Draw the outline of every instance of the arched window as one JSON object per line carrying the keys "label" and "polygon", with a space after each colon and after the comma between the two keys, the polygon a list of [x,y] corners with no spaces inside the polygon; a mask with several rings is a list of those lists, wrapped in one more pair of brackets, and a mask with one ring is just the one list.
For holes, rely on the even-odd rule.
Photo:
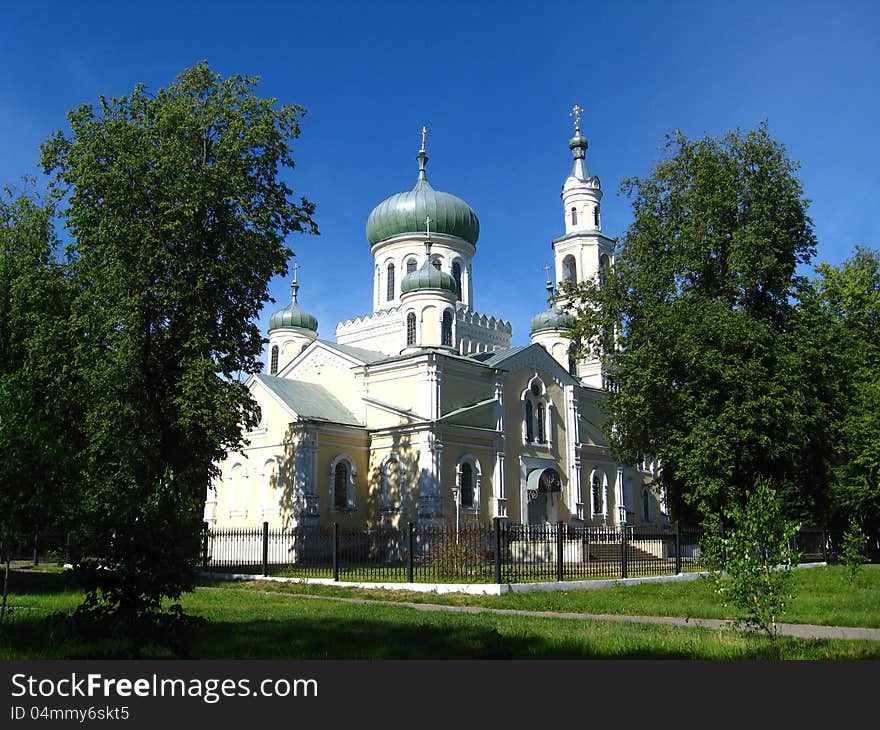
{"label": "arched window", "polygon": [[462,301],[462,277],[461,266],[459,262],[455,261],[452,266],[452,275],[456,285],[457,301]]}
{"label": "arched window", "polygon": [[247,503],[248,499],[247,490],[247,477],[243,465],[239,463],[234,465],[230,472],[228,498],[228,511],[230,517],[246,517],[247,513]]}
{"label": "arched window", "polygon": [[273,345],[271,349],[270,370],[270,374],[274,375],[277,373],[278,369],[279,349],[277,345]]}
{"label": "arched window", "polygon": [[407,274],[411,273],[415,271],[417,267],[417,262],[415,258],[411,258],[407,260],[406,266],[406,270]]}
{"label": "arched window", "polygon": [[345,461],[341,461],[335,466],[334,480],[333,499],[334,509],[337,511],[345,511],[348,507],[348,486],[349,476],[348,465]]}
{"label": "arched window", "polygon": [[395,294],[395,267],[393,263],[389,263],[387,267],[387,288],[386,297],[387,301],[393,301]]}
{"label": "arched window", "polygon": [[537,406],[537,439],[539,443],[546,443],[545,407],[543,403],[539,403]]}
{"label": "arched window", "polygon": [[407,316],[406,345],[409,346],[415,345],[416,341],[416,316],[414,312],[410,312]]}
{"label": "arched window", "polygon": [[480,509],[481,469],[479,460],[472,455],[466,454],[459,459],[456,469],[456,483],[459,489],[458,497],[460,510],[474,514],[479,513]]}
{"label": "arched window", "polygon": [[261,493],[260,500],[263,517],[272,515],[276,515],[280,513],[279,487],[278,462],[274,459],[269,459],[264,463],[262,471],[260,489]]}
{"label": "arched window", "polygon": [[433,258],[432,260],[432,264],[439,272],[441,269],[441,259],[439,258]]}
{"label": "arched window", "polygon": [[564,258],[562,263],[563,271],[563,280],[572,283],[576,283],[577,279],[577,268],[575,260],[573,256],[569,255]]}
{"label": "arched window", "polygon": [[353,462],[348,456],[339,455],[330,463],[329,484],[329,509],[330,513],[339,512],[352,512],[355,508],[355,484],[356,470]]}
{"label": "arched window", "polygon": [[602,478],[601,477],[599,471],[594,471],[592,478],[592,499],[593,515],[599,515],[603,514]]}
{"label": "arched window", "polygon": [[473,468],[469,462],[465,462],[461,465],[460,482],[460,505],[464,508],[472,508],[474,505],[474,495]]}
{"label": "arched window", "polygon": [[405,478],[397,453],[390,453],[383,461],[380,467],[381,481],[381,511],[386,514],[398,513],[401,509],[401,503],[405,487]]}
{"label": "arched window", "polygon": [[610,267],[610,260],[607,254],[603,254],[600,258],[599,275],[599,281],[600,285],[604,285],[606,281],[606,276]]}
{"label": "arched window", "polygon": [[597,229],[600,224],[600,210],[598,205],[593,208],[594,220],[594,224]]}
{"label": "arched window", "polygon": [[576,207],[572,207],[571,210],[571,225],[573,226],[577,225],[577,211]]}
{"label": "arched window", "polygon": [[642,495],[643,518],[645,522],[651,522],[651,501],[650,494],[648,489],[644,489]]}
{"label": "arched window", "polygon": [[452,313],[447,309],[443,314],[442,321],[441,344],[444,346],[452,346]]}
{"label": "arched window", "polygon": [[525,408],[526,439],[526,440],[531,443],[534,439],[533,416],[533,406],[531,401],[526,401]]}

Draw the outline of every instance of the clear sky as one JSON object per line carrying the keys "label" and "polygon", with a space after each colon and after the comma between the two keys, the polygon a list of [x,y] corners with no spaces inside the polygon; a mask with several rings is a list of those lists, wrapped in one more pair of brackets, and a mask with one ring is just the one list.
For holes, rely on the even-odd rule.
{"label": "clear sky", "polygon": [[[66,122],[66,112],[79,104],[128,93],[138,81],[154,88],[168,85],[179,72],[204,58],[217,73],[261,75],[260,93],[308,108],[294,153],[297,166],[289,180],[296,193],[316,202],[320,235],[291,238],[300,265],[300,303],[320,320],[320,337],[333,339],[337,321],[371,311],[372,263],[364,227],[371,209],[386,197],[414,186],[421,124],[428,126],[429,179],[435,188],[463,197],[479,215],[481,230],[474,267],[476,310],[511,320],[514,345],[528,343],[529,318],[545,307],[544,265],[552,259],[550,241],[564,231],[559,190],[571,167],[569,111],[576,102],[585,109],[581,130],[589,138],[588,168],[603,184],[603,229],[612,236],[623,235],[631,218],[629,201],[617,194],[620,178],[649,174],[665,134],[676,128],[694,136],[754,127],[766,118],[770,132],[802,166],[800,172],[819,242],[817,261],[842,262],[857,244],[880,247],[877,199],[880,171],[880,2],[823,2],[555,2],[338,2],[60,2],[5,0],[0,25],[0,184],[15,184],[22,174],[38,174],[39,145]],[[288,280],[271,283],[277,305],[267,304],[260,322],[289,301]]]}

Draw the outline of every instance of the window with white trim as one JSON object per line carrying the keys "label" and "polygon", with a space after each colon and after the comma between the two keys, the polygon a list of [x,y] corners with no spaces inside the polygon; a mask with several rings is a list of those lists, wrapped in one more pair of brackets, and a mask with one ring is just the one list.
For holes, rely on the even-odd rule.
{"label": "window with white trim", "polygon": [[353,512],[356,507],[356,467],[353,460],[348,455],[340,454],[331,461],[329,469],[329,485],[328,504],[330,513],[344,513]]}
{"label": "window with white trim", "polygon": [[479,513],[480,509],[481,469],[479,460],[474,456],[467,454],[460,458],[456,467],[456,482],[459,489],[459,505],[461,510],[466,512]]}
{"label": "window with white trim", "polygon": [[441,334],[441,344],[445,346],[452,346],[452,312],[449,310],[445,310],[442,315]]}
{"label": "window with white trim", "polygon": [[562,260],[562,266],[563,280],[573,284],[577,282],[577,265],[574,256],[568,255]]}
{"label": "window with white trim", "polygon": [[460,261],[455,261],[452,265],[452,275],[456,285],[456,296],[458,301],[462,301],[462,273]]}
{"label": "window with white trim", "polygon": [[400,511],[402,494],[404,487],[404,478],[399,457],[395,454],[391,454],[383,460],[381,468],[381,508],[383,512],[392,513]]}
{"label": "window with white trim", "polygon": [[545,386],[542,380],[536,376],[530,383],[528,388],[522,393],[524,426],[523,431],[524,442],[549,446],[551,441],[550,432],[552,405]]}
{"label": "window with white trim", "polygon": [[229,517],[246,517],[247,513],[247,477],[244,465],[240,463],[236,463],[231,469],[229,475],[229,485],[227,506]]}
{"label": "window with white trim", "polygon": [[260,505],[263,516],[273,515],[279,513],[280,503],[279,494],[280,480],[277,460],[273,458],[265,461],[261,472],[260,485]]}
{"label": "window with white trim", "polygon": [[278,371],[279,349],[277,345],[273,345],[271,349],[270,372],[271,375],[275,375]]}
{"label": "window with white trim", "polygon": [[407,314],[406,343],[408,347],[416,344],[416,315],[413,311]]}
{"label": "window with white trim", "polygon": [[417,260],[414,258],[409,258],[406,263],[406,273],[408,274],[416,271],[417,267]]}
{"label": "window with white trim", "polygon": [[607,492],[608,484],[607,475],[599,469],[595,469],[592,473],[591,478],[591,512],[594,517],[607,515]]}
{"label": "window with white trim", "polygon": [[388,264],[387,268],[386,297],[386,301],[392,301],[395,296],[395,267],[393,262]]}

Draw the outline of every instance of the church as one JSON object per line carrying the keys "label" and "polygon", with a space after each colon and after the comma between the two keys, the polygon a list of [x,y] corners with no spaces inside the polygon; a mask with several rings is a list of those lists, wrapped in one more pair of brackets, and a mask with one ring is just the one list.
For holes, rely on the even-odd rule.
{"label": "church", "polygon": [[[530,345],[511,347],[512,326],[499,315],[477,311],[473,305],[479,270],[476,256],[480,227],[476,212],[460,197],[433,189],[428,179],[424,127],[415,186],[381,201],[367,217],[366,232],[373,261],[372,312],[338,323],[334,341],[318,337],[318,322],[302,305],[295,270],[290,304],[269,318],[266,371],[251,376],[246,384],[260,408],[260,424],[246,434],[247,446],[219,463],[220,475],[208,490],[204,519],[215,528],[269,527],[284,529],[335,522],[345,528],[401,526],[409,522],[438,525],[471,521],[486,524],[495,516],[526,524],[642,525],[659,527],[668,523],[662,498],[651,489],[653,464],[616,464],[600,428],[603,375],[598,359],[577,359],[570,352],[572,317],[548,280],[549,306],[531,319]],[[580,132],[580,109],[575,107],[575,133],[568,143],[574,160],[561,192],[564,232],[552,241],[556,281],[579,282],[601,276],[602,268],[613,266],[614,240],[602,233],[600,180],[587,170],[587,139]]]}

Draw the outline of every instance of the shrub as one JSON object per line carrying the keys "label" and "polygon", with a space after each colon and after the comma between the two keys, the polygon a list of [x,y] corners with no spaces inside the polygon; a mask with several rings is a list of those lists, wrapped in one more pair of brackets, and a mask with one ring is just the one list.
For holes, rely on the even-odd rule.
{"label": "shrub", "polygon": [[783,518],[781,506],[775,492],[766,482],[760,481],[748,496],[744,505],[737,505],[724,514],[731,524],[726,533],[720,530],[717,523],[708,526],[703,543],[703,558],[710,571],[709,580],[725,606],[733,606],[740,612],[735,624],[765,631],[770,638],[775,638],[777,621],[794,595],[790,588],[791,568],[797,564],[799,556],[793,546],[793,538],[799,527]]}

